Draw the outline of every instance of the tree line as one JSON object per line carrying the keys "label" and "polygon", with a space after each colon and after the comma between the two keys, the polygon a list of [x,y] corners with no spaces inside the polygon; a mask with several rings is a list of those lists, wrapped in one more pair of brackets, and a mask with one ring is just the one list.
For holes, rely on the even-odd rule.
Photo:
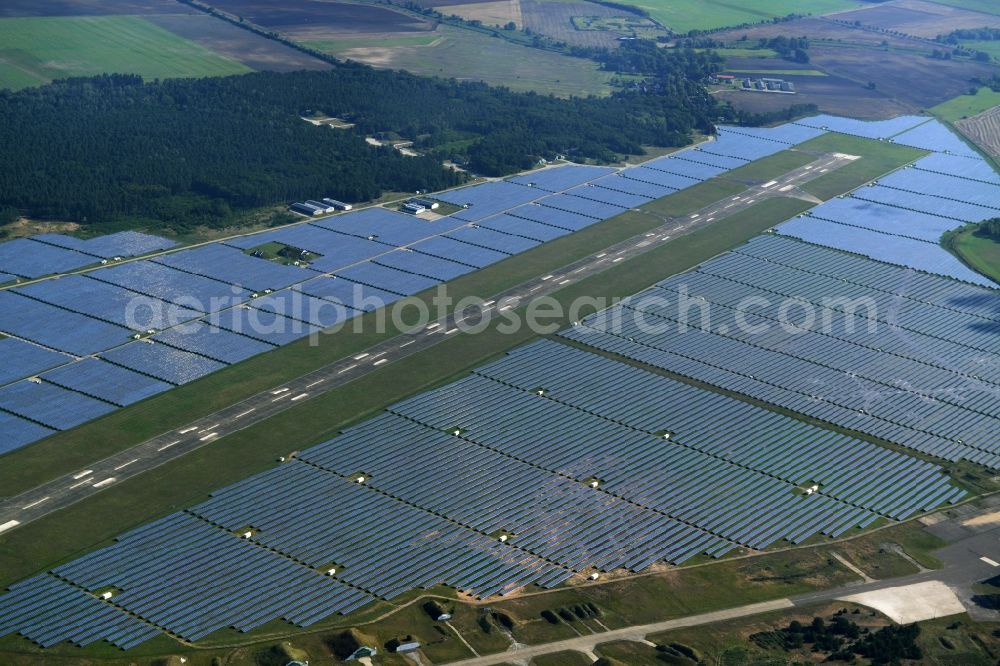
{"label": "tree line", "polygon": [[[134,217],[170,225],[229,224],[234,212],[306,198],[329,196],[352,202],[374,199],[387,191],[436,190],[460,183],[460,175],[441,166],[442,159],[460,159],[476,172],[494,176],[505,175],[559,154],[580,160],[604,161],[640,152],[643,145],[676,146],[687,144],[693,130],[711,132],[716,105],[697,82],[705,65],[703,59],[681,54],[657,64],[657,90],[629,90],[607,97],[563,99],[531,93],[517,93],[479,83],[419,77],[404,72],[379,70],[355,63],[343,63],[328,71],[283,73],[261,72],[233,77],[147,81],[133,75],[109,75],[61,80],[47,86],[0,94],[0,154],[0,210],[95,225]],[[390,147],[378,148],[366,144],[364,136],[388,131],[413,140],[422,157],[406,157]],[[311,125],[298,117],[307,110],[318,110],[356,124],[348,130]]]}

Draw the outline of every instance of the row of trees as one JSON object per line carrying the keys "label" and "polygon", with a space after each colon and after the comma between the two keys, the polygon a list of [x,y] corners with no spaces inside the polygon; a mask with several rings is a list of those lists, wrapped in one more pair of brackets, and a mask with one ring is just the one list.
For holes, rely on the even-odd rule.
{"label": "row of trees", "polygon": [[[324,195],[352,202],[375,198],[385,191],[435,190],[458,184],[460,176],[440,166],[442,159],[466,159],[475,172],[502,176],[560,153],[579,159],[607,160],[641,150],[640,145],[684,145],[693,130],[711,131],[714,103],[693,80],[707,67],[704,58],[681,53],[656,63],[662,85],[654,95],[628,91],[610,97],[566,99],[489,87],[484,84],[425,78],[347,62],[325,72],[257,73],[233,77],[143,82],[138,76],[114,75],[65,80],[43,87],[0,93],[0,155],[0,210],[17,210],[32,216],[95,223],[135,216],[168,222],[183,219],[208,224],[230,220],[233,211]],[[389,131],[414,140],[423,157],[406,157],[391,148],[372,148],[363,137]],[[337,130],[304,123],[298,116],[304,109],[318,109],[357,124],[354,130]]]}

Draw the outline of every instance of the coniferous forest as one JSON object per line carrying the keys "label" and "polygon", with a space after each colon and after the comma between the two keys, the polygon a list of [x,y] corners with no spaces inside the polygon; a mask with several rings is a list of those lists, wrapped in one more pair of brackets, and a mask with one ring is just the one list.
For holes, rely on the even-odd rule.
{"label": "coniferous forest", "polygon": [[[234,77],[145,82],[133,75],[114,75],[58,81],[48,86],[0,93],[0,155],[0,209],[40,218],[68,220],[94,225],[134,218],[175,227],[231,221],[235,212],[299,199],[329,196],[353,202],[375,198],[388,191],[435,190],[460,183],[460,175],[442,167],[442,159],[462,159],[474,173],[495,176],[511,173],[558,154],[604,161],[641,150],[640,145],[676,146],[687,143],[693,130],[711,131],[716,105],[695,81],[703,77],[709,61],[690,56],[660,65],[656,90],[622,92],[606,98],[561,99],[465,82],[426,78],[347,62],[325,72],[257,73]],[[372,147],[364,137],[382,132],[413,140],[422,157],[406,157],[390,147]],[[356,124],[347,130],[311,125],[299,117],[308,110],[318,110]]]}

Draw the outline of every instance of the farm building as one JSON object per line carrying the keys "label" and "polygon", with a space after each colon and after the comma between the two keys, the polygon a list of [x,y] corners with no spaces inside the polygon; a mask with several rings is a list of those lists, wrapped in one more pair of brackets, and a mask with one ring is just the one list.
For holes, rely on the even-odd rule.
{"label": "farm building", "polygon": [[414,215],[418,215],[426,210],[426,207],[415,203],[410,202],[406,202],[399,208],[402,212]]}
{"label": "farm building", "polygon": [[337,210],[346,211],[352,210],[353,207],[352,204],[342,202],[334,199],[328,198],[323,198],[322,201]]}
{"label": "farm building", "polygon": [[422,206],[427,209],[432,210],[438,209],[440,205],[438,202],[423,198],[416,197],[408,199],[406,203]]}
{"label": "farm building", "polygon": [[305,203],[309,205],[314,206],[322,212],[328,213],[332,213],[336,211],[336,208],[333,206],[319,201],[313,200],[307,200]]}
{"label": "farm building", "polygon": [[290,205],[290,210],[308,216],[314,216],[322,214],[324,211],[317,207],[304,202],[296,202]]}

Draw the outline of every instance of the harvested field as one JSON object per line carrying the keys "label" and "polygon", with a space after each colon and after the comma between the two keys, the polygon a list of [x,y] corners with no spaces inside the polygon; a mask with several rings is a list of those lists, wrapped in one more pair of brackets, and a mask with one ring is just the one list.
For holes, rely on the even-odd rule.
{"label": "harvested field", "polygon": [[[596,94],[603,95],[610,93],[610,73],[601,71],[595,62],[519,45],[479,32],[442,24],[433,33],[411,33],[408,39],[405,34],[344,35],[332,40],[315,40],[307,43],[340,58],[351,59],[384,68],[403,69],[422,75],[482,81],[495,85],[502,85],[517,90],[531,90],[563,96]],[[421,38],[435,36],[429,44]]]}
{"label": "harvested field", "polygon": [[150,15],[146,19],[170,32],[238,61],[254,70],[282,72],[304,70],[323,70],[332,68],[331,64],[275,41],[265,38],[221,20],[200,13],[195,15],[176,14],[172,15]]}
{"label": "harvested field", "polygon": [[327,2],[320,0],[288,0],[280,3],[269,0],[213,0],[213,5],[222,10],[242,17],[260,26],[277,31],[294,39],[317,39],[336,34],[384,32],[425,32],[433,29],[433,24],[420,18],[387,8],[343,2]]}
{"label": "harvested field", "polygon": [[868,89],[863,85],[834,76],[817,77],[813,76],[781,76],[796,85],[797,95],[782,95],[733,90],[718,93],[718,97],[728,101],[739,108],[755,112],[765,112],[782,110],[793,104],[816,104],[821,111],[837,115],[846,115],[863,119],[881,119],[912,112],[913,106],[890,98],[879,92]]}
{"label": "harvested field", "polygon": [[932,38],[940,34],[945,34],[957,29],[989,26],[997,24],[997,17],[982,13],[922,0],[895,0],[879,5],[873,6],[860,10],[838,14],[835,18],[852,22],[856,20],[867,26],[874,26],[924,38]]}
{"label": "harvested field", "polygon": [[897,51],[876,51],[869,49],[847,48],[823,45],[811,48],[811,65],[833,75],[864,84],[874,82],[877,90],[890,97],[912,105],[917,110],[934,106],[968,91],[971,79],[975,77],[989,79],[996,71],[990,64],[967,61],[938,61],[922,55]]}
{"label": "harvested field", "polygon": [[109,15],[183,14],[191,14],[200,13],[195,9],[172,0],[3,0],[0,4],[0,17],[86,16]]}
{"label": "harvested field", "polygon": [[479,20],[485,25],[500,27],[506,26],[510,22],[514,22],[518,28],[523,28],[522,11],[519,0],[496,0],[488,2],[477,2],[453,5],[448,5],[446,13],[450,15],[456,15],[468,21]]}
{"label": "harvested field", "polygon": [[1000,105],[972,117],[953,123],[962,133],[983,150],[996,159],[1000,159]]}
{"label": "harvested field", "polygon": [[[916,113],[967,92],[972,78],[989,79],[996,70],[989,64],[964,60],[934,60],[929,55],[933,46],[923,39],[895,37],[838,23],[830,19],[805,18],[794,21],[717,33],[716,38],[731,44],[741,45],[740,38],[745,35],[751,43],[758,39],[786,35],[807,36],[811,40],[809,69],[821,70],[832,80],[795,82],[799,93],[793,100],[800,103],[817,103],[822,110],[830,113],[871,118],[885,117],[884,113]],[[787,71],[797,66],[786,61],[730,58],[728,68],[761,70],[765,61],[772,70]],[[856,13],[860,16],[885,9],[875,7]],[[755,100],[747,103],[758,106],[768,104]],[[868,101],[881,100],[875,107],[868,106]],[[857,104],[858,98],[865,100],[865,105]],[[835,18],[840,19],[847,14],[838,14]],[[904,0],[912,3],[920,0]]]}
{"label": "harvested field", "polygon": [[973,11],[977,11],[996,15],[1000,15],[1000,6],[993,0],[934,0],[939,3]]}
{"label": "harvested field", "polygon": [[881,48],[884,40],[890,47],[905,48],[915,48],[912,41],[901,38],[859,29],[838,23],[845,14],[838,14],[830,17],[831,20],[810,17],[776,24],[765,24],[716,33],[713,37],[728,44],[738,46],[745,45],[737,42],[745,34],[752,45],[757,39],[781,36],[807,36],[812,40],[820,40],[835,41]]}

